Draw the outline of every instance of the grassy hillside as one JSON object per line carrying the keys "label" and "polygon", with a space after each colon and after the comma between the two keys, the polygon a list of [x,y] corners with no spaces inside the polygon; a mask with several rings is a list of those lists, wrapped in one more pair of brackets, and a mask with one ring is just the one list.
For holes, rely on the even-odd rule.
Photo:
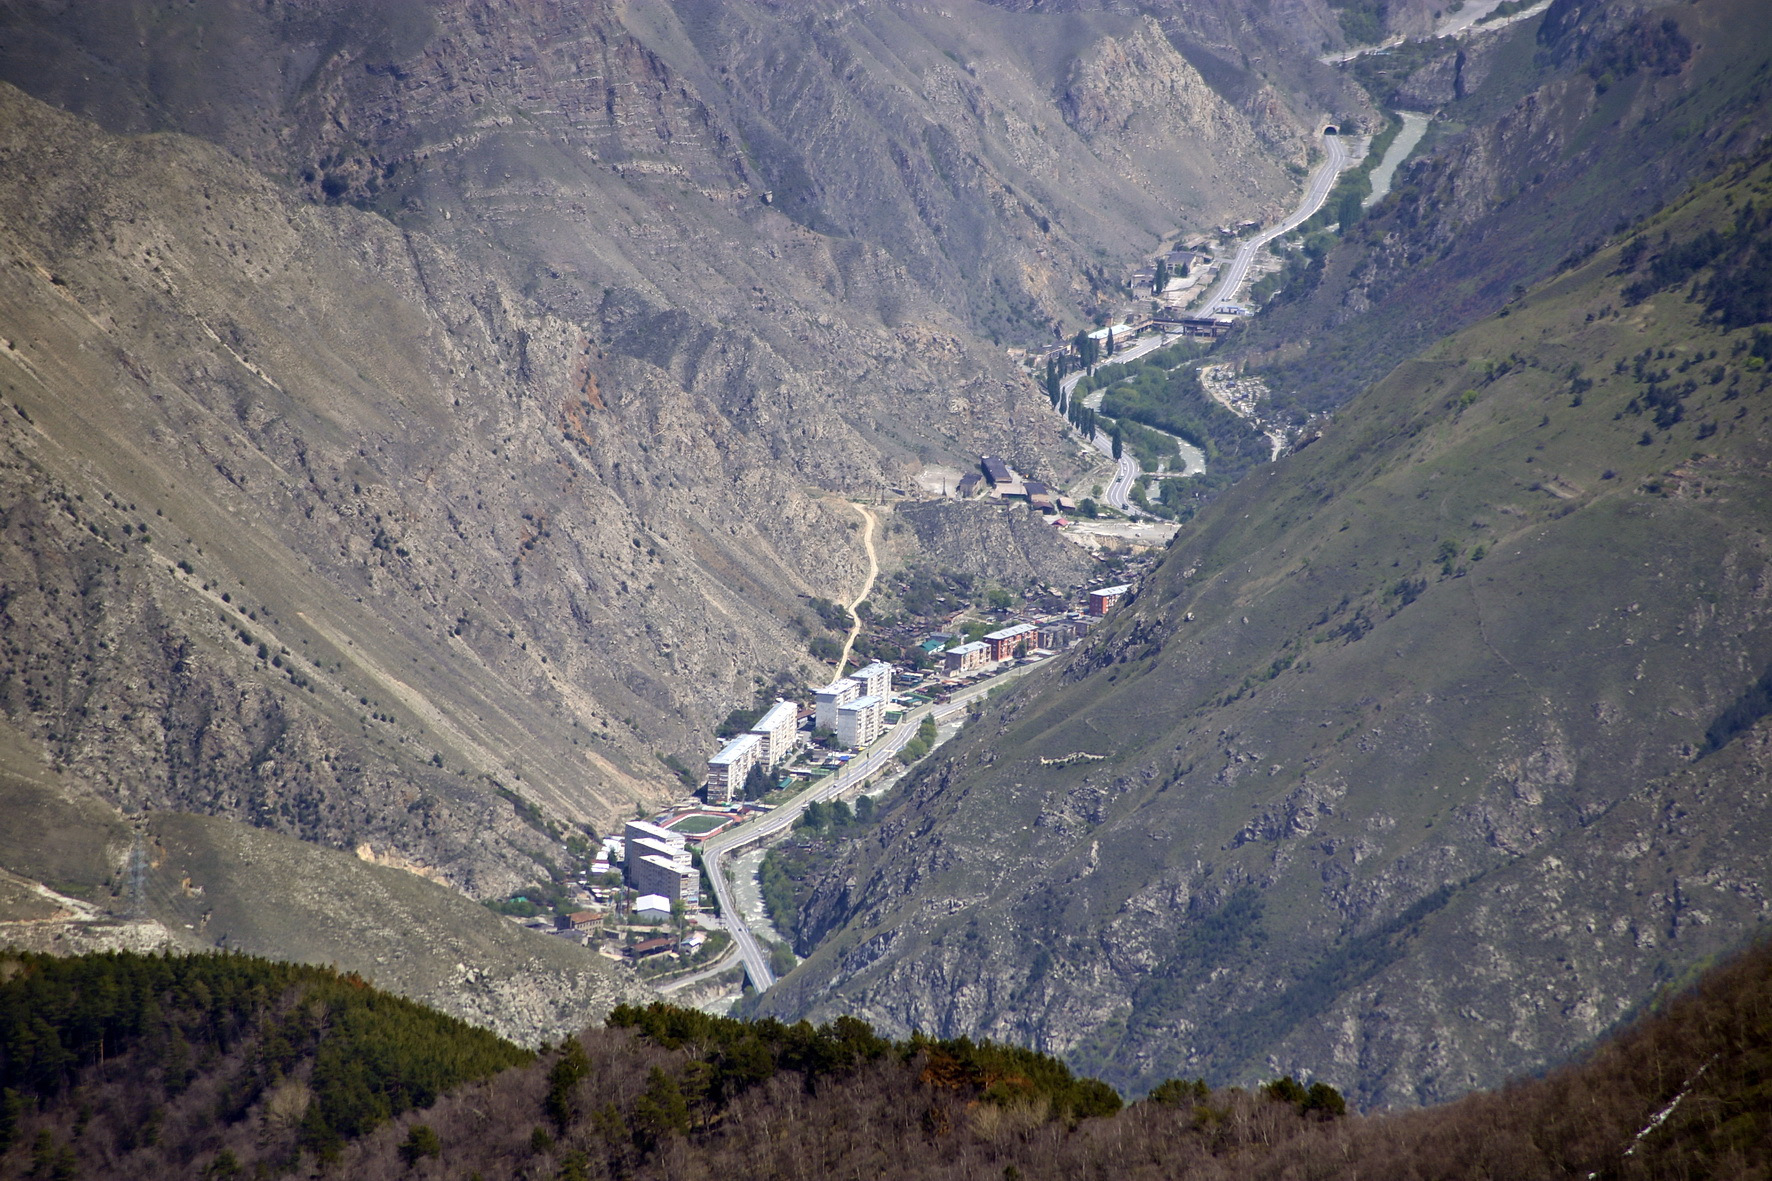
{"label": "grassy hillside", "polygon": [[857,1012],[889,1029],[997,1036],[1039,1046],[1136,1093],[1179,1068],[1227,1083],[1309,1066],[1366,1103],[1430,1102],[1566,1056],[1691,965],[1748,937],[1768,916],[1761,888],[1772,838],[1763,676],[1772,659],[1765,530],[1772,517],[1772,374],[1758,276],[1772,175],[1762,152],[1474,325],[1427,350],[1349,403],[1311,446],[1255,472],[1197,518],[1139,594],[1060,668],[1000,701],[888,813],[876,839],[832,872],[814,908],[844,917],[806,964],[763,999],[779,1015]]}
{"label": "grassy hillside", "polygon": [[244,959],[5,959],[0,992],[0,1176],[227,1176],[639,1178],[692,1177],[1069,1178],[1110,1174],[1135,1179],[1406,1178],[1763,1177],[1768,1163],[1766,1073],[1772,1065],[1772,951],[1763,946],[1672,997],[1573,1066],[1427,1111],[1360,1116],[1328,1085],[1281,1076],[1248,1091],[1171,1078],[1129,1107],[1099,1081],[1075,1076],[1055,1059],[1019,1048],[917,1037],[894,1043],[849,1018],[821,1026],[737,1022],[664,1006],[619,1009],[608,1023],[534,1056],[333,974]]}

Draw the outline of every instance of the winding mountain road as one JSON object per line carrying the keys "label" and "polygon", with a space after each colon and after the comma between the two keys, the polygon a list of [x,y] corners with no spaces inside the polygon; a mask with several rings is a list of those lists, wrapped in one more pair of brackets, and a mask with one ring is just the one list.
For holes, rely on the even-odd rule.
{"label": "winding mountain road", "polygon": [[[1141,513],[1128,499],[1141,468],[1129,449],[1123,449],[1122,455],[1117,459],[1115,476],[1106,489],[1105,498],[1111,507],[1130,516]],[[1112,457],[1112,440],[1110,435],[1098,429],[1093,443],[1106,454]]]}
{"label": "winding mountain road", "polygon": [[1348,163],[1348,152],[1343,136],[1326,134],[1321,137],[1328,157],[1314,175],[1298,207],[1290,217],[1243,243],[1232,261],[1222,274],[1220,284],[1204,309],[1209,313],[1228,303],[1234,303],[1235,297],[1260,251],[1270,242],[1295,228],[1313,215],[1323,206],[1339,175]]}
{"label": "winding mountain road", "polygon": [[[1327,157],[1313,176],[1295,211],[1286,220],[1243,243],[1222,276],[1218,287],[1204,308],[1208,312],[1233,299],[1246,279],[1256,257],[1268,243],[1303,223],[1321,208],[1350,159],[1343,136],[1325,134],[1322,138]],[[1116,462],[1116,473],[1104,496],[1112,508],[1131,517],[1141,512],[1130,501],[1130,492],[1141,470],[1136,460],[1127,450]],[[1132,360],[1167,343],[1167,337],[1159,336],[1141,341],[1112,358],[1110,363]],[[1067,404],[1083,374],[1079,372],[1068,376],[1061,382],[1063,404]],[[1112,456],[1111,438],[1099,428],[1091,442],[1105,454]]]}
{"label": "winding mountain road", "polygon": [[[772,986],[776,979],[763,943],[742,917],[721,863],[729,852],[789,831],[809,803],[835,798],[889,764],[914,735],[924,716],[933,714],[940,723],[1007,680],[1028,670],[1026,665],[1004,673],[942,705],[927,705],[910,712],[880,741],[829,778],[782,803],[766,815],[728,830],[701,844],[701,855],[720,909],[751,984],[759,993]],[[1242,245],[1208,307],[1217,306],[1239,289],[1259,251],[1269,242],[1297,226],[1321,208],[1349,157],[1341,137],[1324,135],[1327,158],[1314,175],[1294,215]],[[1130,514],[1136,511],[1127,498],[1140,469],[1129,451],[1118,460],[1115,478],[1105,497],[1115,509]],[[869,558],[869,576],[851,611],[870,594],[878,571],[874,543],[875,517],[864,506],[855,505],[866,521],[865,542]],[[1114,362],[1131,360],[1164,344],[1163,337],[1145,339],[1115,356]],[[1067,376],[1061,389],[1067,402],[1082,373]],[[845,647],[839,672],[847,660],[859,627],[857,619]],[[1111,455],[1111,440],[1099,431],[1094,443]]]}

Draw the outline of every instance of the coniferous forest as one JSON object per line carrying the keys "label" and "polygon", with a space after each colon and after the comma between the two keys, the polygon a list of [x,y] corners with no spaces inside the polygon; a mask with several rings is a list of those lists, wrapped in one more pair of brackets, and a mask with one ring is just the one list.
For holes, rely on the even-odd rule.
{"label": "coniferous forest", "polygon": [[1334,1088],[1285,1076],[1249,1090],[1172,1078],[1129,1106],[1110,1088],[1037,1051],[958,1039],[889,1041],[850,1017],[822,1026],[722,1018],[660,1004],[616,1008],[606,1024],[536,1055],[342,974],[234,955],[182,957],[109,954],[63,959],[10,952],[0,963],[0,1177],[874,1178],[1552,1178],[1765,1178],[1772,1132],[1772,945],[1761,945],[1660,1004],[1579,1061],[1544,1077],[1407,1114],[1352,1113]]}

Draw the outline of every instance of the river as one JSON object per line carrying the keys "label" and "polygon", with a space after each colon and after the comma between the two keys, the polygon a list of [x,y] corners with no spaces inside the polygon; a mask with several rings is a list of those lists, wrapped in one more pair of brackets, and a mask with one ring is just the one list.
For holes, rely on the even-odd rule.
{"label": "river", "polygon": [[1398,111],[1404,125],[1370,176],[1372,191],[1362,204],[1366,208],[1378,203],[1390,191],[1397,169],[1409,156],[1422,139],[1431,116],[1416,112]]}

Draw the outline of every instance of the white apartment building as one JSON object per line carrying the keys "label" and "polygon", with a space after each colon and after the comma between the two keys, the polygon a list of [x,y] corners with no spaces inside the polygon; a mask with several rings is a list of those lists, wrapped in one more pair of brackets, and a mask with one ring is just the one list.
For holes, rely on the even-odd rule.
{"label": "white apartment building", "polygon": [[852,749],[861,749],[871,744],[881,736],[885,727],[885,698],[868,696],[856,699],[837,708],[836,733],[839,744]]}
{"label": "white apartment building", "polygon": [[839,708],[863,696],[861,684],[852,678],[843,678],[815,691],[815,726],[820,729],[836,729]]}
{"label": "white apartment building", "polygon": [[706,799],[711,804],[728,804],[739,798],[745,779],[763,755],[764,737],[754,732],[747,732],[732,739],[714,756],[708,760]]}
{"label": "white apartment building", "polygon": [[778,699],[770,709],[752,726],[750,732],[760,736],[762,747],[759,760],[768,768],[773,768],[786,760],[793,750],[797,737],[799,719],[798,710],[794,703],[785,699]]}
{"label": "white apartment building", "polygon": [[627,823],[624,829],[625,864],[627,884],[643,894],[656,893],[691,905],[699,898],[699,874],[689,854],[685,837],[645,821],[635,820]]}
{"label": "white apartment building", "polygon": [[686,855],[681,861],[656,855],[648,855],[636,861],[630,860],[628,867],[628,880],[631,886],[643,894],[659,894],[674,901],[680,900],[687,905],[693,905],[699,901],[699,872]]}
{"label": "white apartment building", "polygon": [[892,667],[886,663],[877,661],[851,674],[851,678],[862,686],[862,696],[873,697],[886,701],[891,695]]}
{"label": "white apartment building", "polygon": [[681,835],[647,821],[641,820],[631,820],[625,823],[623,835],[625,843],[640,839],[651,839],[673,849],[683,849],[686,845],[686,839]]}

